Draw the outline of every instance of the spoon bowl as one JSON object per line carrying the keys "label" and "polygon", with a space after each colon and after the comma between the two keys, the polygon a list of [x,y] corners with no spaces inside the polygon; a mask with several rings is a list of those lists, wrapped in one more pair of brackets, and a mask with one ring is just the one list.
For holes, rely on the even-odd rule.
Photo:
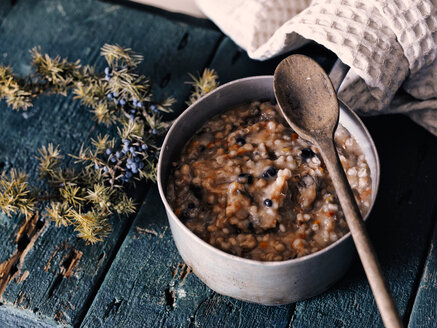
{"label": "spoon bowl", "polygon": [[277,67],[274,78],[274,89],[278,102],[280,99],[280,110],[290,126],[300,135],[304,138],[314,143],[321,135],[332,137],[337,126],[339,114],[337,96],[330,79],[326,74],[321,66],[308,57],[301,55],[293,55],[283,60]]}

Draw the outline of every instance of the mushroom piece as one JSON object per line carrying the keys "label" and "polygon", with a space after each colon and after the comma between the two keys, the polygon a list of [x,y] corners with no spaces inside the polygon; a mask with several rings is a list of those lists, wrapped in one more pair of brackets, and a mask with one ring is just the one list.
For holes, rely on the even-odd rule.
{"label": "mushroom piece", "polygon": [[315,199],[317,194],[316,189],[317,191],[317,184],[314,178],[315,177],[313,177],[309,175],[304,175],[301,179],[298,184],[298,188],[299,192],[298,200],[301,207],[306,208],[310,207],[313,203]]}
{"label": "mushroom piece", "polygon": [[254,213],[250,213],[254,216],[257,216],[259,217],[259,227],[264,230],[269,229],[276,228],[278,221],[280,218],[278,211],[283,205],[284,200],[288,197],[290,192],[288,186],[288,180],[291,176],[291,171],[288,169],[283,169],[278,171],[276,175],[276,179],[270,183],[266,188],[265,186],[264,192],[258,197],[259,207],[258,212],[254,215]]}
{"label": "mushroom piece", "polygon": [[232,182],[229,186],[227,192],[227,198],[226,215],[228,218],[234,216],[238,217],[240,219],[245,219],[248,215],[248,210],[251,204],[251,200],[245,193],[243,186],[237,182]]}

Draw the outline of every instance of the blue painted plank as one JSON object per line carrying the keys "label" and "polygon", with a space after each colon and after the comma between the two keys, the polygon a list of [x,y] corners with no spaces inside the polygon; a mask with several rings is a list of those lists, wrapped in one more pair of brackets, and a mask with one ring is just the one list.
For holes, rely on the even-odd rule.
{"label": "blue painted plank", "polygon": [[12,1],[10,0],[4,0],[0,2],[0,26],[2,22],[6,17],[9,11],[11,10],[12,6]]}
{"label": "blue painted plank", "polygon": [[[417,293],[414,303],[410,320],[408,326],[412,328],[420,328],[437,327],[437,224],[434,229],[433,236],[429,251],[427,257],[426,262]],[[434,215],[434,221],[436,218]]]}
{"label": "blue painted plank", "polygon": [[36,321],[34,314],[24,310],[19,309],[11,305],[0,304],[0,322],[2,328],[26,328],[30,327],[35,328],[48,328],[57,326],[57,323],[53,320],[48,319],[44,318],[40,318]]}
{"label": "blue painted plank", "polygon": [[[24,74],[28,72],[30,57],[28,50],[37,45],[53,56],[57,54],[96,65],[101,70],[105,64],[99,54],[100,47],[105,43],[115,43],[135,49],[146,58],[139,68],[140,73],[150,76],[155,83],[152,89],[158,98],[167,95],[175,96],[178,101],[175,109],[182,110],[191,87],[183,83],[188,79],[187,73],[202,70],[221,36],[217,31],[195,27],[141,11],[92,0],[63,1],[39,0],[20,0],[12,9],[0,27],[0,49],[5,55],[1,60],[3,64],[10,64],[16,72]],[[10,219],[0,215],[0,266],[4,277],[14,275],[7,283],[0,300],[5,304],[28,310],[39,323],[39,317],[50,319],[65,325],[74,325],[81,321],[116,251],[129,228],[133,218],[121,220],[113,218],[114,230],[104,242],[93,246],[87,246],[77,238],[71,228],[55,228],[52,223],[43,221],[27,222],[21,217]],[[36,182],[37,148],[50,142],[62,144],[65,153],[76,153],[83,142],[100,132],[105,132],[105,128],[97,126],[86,109],[80,107],[71,97],[45,96],[36,102],[35,107],[29,115],[24,116],[8,108],[4,102],[0,103],[0,169],[20,168],[31,173],[31,181]],[[18,231],[25,225],[34,231],[17,242]],[[77,262],[69,277],[63,276],[62,272],[72,259]],[[15,268],[6,266],[19,254],[18,271],[14,274]],[[137,192],[140,199],[143,191]]]}

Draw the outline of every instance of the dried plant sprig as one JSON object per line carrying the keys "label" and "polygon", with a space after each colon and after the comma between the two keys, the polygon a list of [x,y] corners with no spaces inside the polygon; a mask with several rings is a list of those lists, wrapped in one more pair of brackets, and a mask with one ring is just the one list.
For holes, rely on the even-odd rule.
{"label": "dried plant sprig", "polygon": [[84,198],[88,201],[94,204],[96,206],[101,208],[99,209],[106,211],[111,212],[112,202],[112,196],[115,192],[112,188],[104,186],[103,184],[99,183],[94,185],[92,189],[88,189],[87,192],[87,196]]}
{"label": "dried plant sprig", "polygon": [[108,222],[106,218],[102,218],[101,214],[97,212],[90,211],[83,213],[79,211],[70,210],[68,214],[72,221],[75,226],[75,231],[77,231],[79,238],[82,238],[91,244],[102,241],[105,236],[109,234],[112,228],[110,223]]}
{"label": "dried plant sprig", "polygon": [[134,213],[136,208],[134,203],[132,199],[126,196],[128,195],[125,194],[121,194],[117,200],[116,204],[114,205],[114,209],[118,214],[122,215],[126,215]]}
{"label": "dried plant sprig", "polygon": [[33,197],[27,180],[28,178],[25,173],[12,169],[7,175],[4,171],[0,177],[0,210],[9,216],[13,215],[17,213],[21,213],[28,217],[34,214],[36,201]]}
{"label": "dried plant sprig", "polygon": [[214,69],[210,69],[206,68],[200,76],[196,77],[190,73],[189,75],[191,78],[193,80],[186,83],[193,85],[194,89],[190,96],[188,101],[186,103],[187,105],[191,105],[199,99],[219,86],[218,76]]}
{"label": "dried plant sprig", "polygon": [[[116,126],[117,136],[111,136],[106,134],[90,140],[86,145],[82,145],[78,154],[68,156],[74,159],[70,165],[61,153],[60,147],[50,144],[39,149],[39,177],[50,184],[50,193],[49,197],[40,189],[30,190],[26,174],[12,170],[8,174],[4,173],[0,176],[0,209],[9,216],[19,213],[31,216],[41,205],[45,205],[45,215],[58,226],[73,226],[79,237],[90,243],[100,242],[112,229],[109,219],[112,214],[127,215],[134,213],[136,206],[132,198],[127,195],[126,186],[141,180],[156,181],[156,163],[159,156],[161,139],[173,122],[164,121],[164,113],[170,113],[175,100],[171,97],[159,102],[153,100],[150,83],[147,78],[136,73],[134,69],[142,60],[142,56],[136,54],[130,49],[114,45],[103,45],[101,52],[108,64],[102,73],[97,72],[93,66],[81,65],[80,61],[71,62],[58,56],[53,58],[41,52],[40,48],[31,49],[33,73],[23,78],[15,76],[10,67],[0,66],[0,101],[3,97],[13,109],[28,110],[32,105],[32,101],[44,93],[58,93],[64,95],[71,91],[76,99],[90,109],[98,123]],[[189,102],[195,101],[218,86],[216,72],[206,69],[200,77],[191,76],[194,89]]]}
{"label": "dried plant sprig", "polygon": [[35,70],[35,77],[39,79],[39,84],[43,84],[43,80],[45,83],[44,91],[49,90],[52,92],[60,93],[65,95],[67,91],[67,88],[74,84],[75,82],[83,77],[83,73],[81,69],[80,61],[72,62],[68,62],[67,59],[63,59],[59,56],[52,58],[46,54],[42,56],[40,48],[35,47],[31,50],[32,64]]}
{"label": "dried plant sprig", "polygon": [[106,83],[101,80],[99,76],[92,75],[90,74],[94,74],[90,68],[89,70],[90,72],[86,73],[83,79],[77,81],[74,85],[73,89],[74,99],[78,99],[81,100],[82,104],[88,107],[90,107],[94,110],[100,103],[106,104],[106,102],[101,99],[105,99],[106,93]]}
{"label": "dried plant sprig", "polygon": [[39,163],[39,170],[42,177],[53,175],[59,164],[59,161],[64,157],[60,153],[59,146],[54,147],[54,145],[50,143],[47,148],[44,146],[39,149],[40,156],[38,157]]}
{"label": "dried plant sprig", "polygon": [[59,189],[60,196],[63,201],[67,204],[71,206],[81,208],[82,203],[85,201],[82,188],[71,182],[68,182],[68,183]]}
{"label": "dried plant sprig", "polygon": [[46,216],[51,220],[55,222],[56,226],[67,226],[73,223],[71,221],[67,213],[68,213],[70,208],[64,203],[53,201],[52,200],[47,208],[46,206]]}
{"label": "dried plant sprig", "polygon": [[118,45],[113,45],[105,44],[101,50],[101,54],[103,55],[110,66],[120,66],[135,67],[142,62],[143,58],[141,55],[137,54],[129,48],[124,48]]}
{"label": "dried plant sprig", "polygon": [[25,80],[14,75],[12,69],[7,66],[0,66],[0,99],[5,98],[9,107],[10,105],[14,110],[22,109],[26,110],[28,108],[32,106],[32,100],[33,96],[32,91],[32,85],[29,85]]}
{"label": "dried plant sprig", "polygon": [[[79,166],[75,170],[62,167],[63,163],[57,162],[57,170],[52,170],[44,177],[57,189],[58,196],[56,201],[52,201],[45,214],[59,226],[73,225],[79,236],[91,244],[101,240],[111,229],[108,219],[111,214],[116,213],[122,215],[127,215],[133,213],[136,207],[133,200],[125,193],[123,182],[114,183],[113,178],[104,168],[108,161],[106,151],[108,146],[114,146],[115,140],[106,135],[93,140],[91,148],[82,147],[78,156],[71,155]],[[49,146],[45,151],[41,150],[39,159],[42,163],[46,157],[51,158],[47,153],[55,153],[57,158],[62,158],[59,150]],[[62,180],[59,176],[59,172],[64,172]],[[97,169],[95,162],[99,163]],[[88,218],[93,222],[87,222]]]}
{"label": "dried plant sprig", "polygon": [[[137,74],[132,70],[142,61],[142,56],[136,54],[130,49],[121,47],[117,45],[103,45],[101,52],[108,62],[103,74],[97,73],[93,67],[81,65],[80,61],[70,62],[58,56],[53,58],[41,52],[41,48],[35,48],[31,50],[34,73],[22,79],[17,78],[8,67],[0,66],[0,95],[8,100],[9,104],[15,108],[27,109],[32,105],[31,101],[41,93],[60,93],[65,95],[68,89],[72,90],[75,99],[79,99],[83,105],[88,106],[98,122],[108,125],[114,124],[119,125],[118,131],[123,131],[123,138],[129,140],[133,139],[147,146],[148,152],[144,154],[145,163],[148,170],[150,162],[156,161],[156,156],[152,153],[159,149],[155,145],[159,143],[161,136],[170,128],[170,123],[163,121],[163,113],[170,112],[175,99],[169,98],[161,102],[152,102],[149,80],[143,76]],[[52,175],[56,173],[60,179],[60,173],[53,169],[54,163],[41,163],[48,166],[45,171],[50,170]],[[153,177],[154,167],[148,172],[141,172],[141,178]],[[101,161],[95,160],[98,165]],[[150,159],[154,156],[155,160]]]}

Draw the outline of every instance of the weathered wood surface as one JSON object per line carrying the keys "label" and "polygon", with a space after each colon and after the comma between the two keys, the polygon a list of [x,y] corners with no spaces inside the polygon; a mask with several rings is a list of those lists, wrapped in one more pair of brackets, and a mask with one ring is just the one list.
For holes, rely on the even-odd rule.
{"label": "weathered wood surface", "polygon": [[[203,284],[183,263],[173,243],[163,208],[155,188],[151,188],[135,220],[115,220],[114,232],[104,243],[90,247],[77,240],[70,229],[58,229],[43,221],[26,222],[21,218],[8,219],[0,215],[0,263],[8,265],[13,257],[17,271],[6,285],[0,301],[0,327],[47,327],[55,324],[80,325],[87,327],[333,327],[374,327],[382,325],[360,264],[357,260],[344,278],[327,292],[309,300],[286,306],[269,307],[246,303],[216,294]],[[221,84],[239,77],[272,73],[280,58],[261,63],[253,61],[231,41],[203,24],[187,24],[160,17],[163,12],[148,12],[90,0],[70,1],[20,0],[13,6],[0,2],[0,59],[22,74],[28,71],[29,55],[27,49],[40,44],[44,51],[94,63],[101,69],[104,64],[97,54],[104,42],[121,43],[140,52],[146,59],[140,70],[156,82],[153,89],[158,96],[171,95],[178,97],[177,110],[182,110],[190,87],[183,84],[189,72],[201,72],[206,65],[219,71]],[[434,188],[437,178],[437,139],[404,117],[391,116],[366,119],[365,122],[374,138],[382,163],[381,186],[376,205],[369,221],[369,230],[405,322],[412,327],[426,327],[435,324],[436,292],[435,236],[430,250],[431,232],[436,218],[433,212],[437,198]],[[39,100],[33,113],[25,118],[0,104],[0,169],[21,168],[30,172],[34,171],[36,148],[49,142],[64,144],[67,152],[75,152],[82,142],[99,131],[87,112],[69,97],[50,96]],[[317,59],[325,69],[332,65],[336,56],[318,46],[310,45],[298,50]],[[69,278],[62,274],[71,266]],[[9,264],[9,273],[16,270]]]}
{"label": "weathered wood surface", "polygon": [[0,308],[0,323],[2,328],[50,328],[58,326],[57,322],[55,320],[45,317],[41,316],[36,318],[35,314],[33,312],[20,309],[13,305],[9,305],[3,304]]}
{"label": "weathered wood surface", "polygon": [[12,7],[12,1],[10,0],[4,0],[0,2],[0,25],[2,22],[6,17],[8,13]]}
{"label": "weathered wood surface", "polygon": [[[29,69],[30,56],[28,50],[37,45],[50,54],[78,58],[87,63],[96,64],[99,69],[103,69],[104,61],[99,55],[100,47],[105,43],[116,43],[132,48],[144,55],[145,60],[138,70],[152,78],[156,83],[153,90],[157,97],[172,95],[178,100],[176,108],[181,109],[191,87],[183,83],[188,79],[187,73],[201,71],[222,35],[210,29],[201,29],[136,10],[91,0],[74,1],[20,0],[12,8],[0,27],[0,50],[2,63],[11,65],[17,73],[26,74]],[[41,217],[26,221],[21,217],[9,219],[0,215],[0,277],[1,312],[5,313],[5,308],[12,305],[19,309],[27,309],[22,318],[33,312],[36,321],[40,316],[68,325],[80,323],[96,291],[133,219],[114,219],[114,232],[102,243],[92,246],[86,246],[83,241],[77,239],[72,229],[56,228]],[[34,110],[25,116],[8,108],[3,101],[0,105],[0,169],[20,168],[31,173],[31,181],[36,182],[37,148],[50,142],[61,145],[66,153],[77,152],[82,142],[105,130],[93,121],[89,112],[70,97],[55,96],[44,97],[36,102]],[[1,322],[3,328],[8,322]],[[13,314],[18,317],[20,312]]]}
{"label": "weathered wood surface", "polygon": [[417,294],[412,311],[409,327],[414,328],[419,328],[437,327],[437,225],[435,225],[434,230],[433,237],[428,254],[425,266],[418,289]]}

